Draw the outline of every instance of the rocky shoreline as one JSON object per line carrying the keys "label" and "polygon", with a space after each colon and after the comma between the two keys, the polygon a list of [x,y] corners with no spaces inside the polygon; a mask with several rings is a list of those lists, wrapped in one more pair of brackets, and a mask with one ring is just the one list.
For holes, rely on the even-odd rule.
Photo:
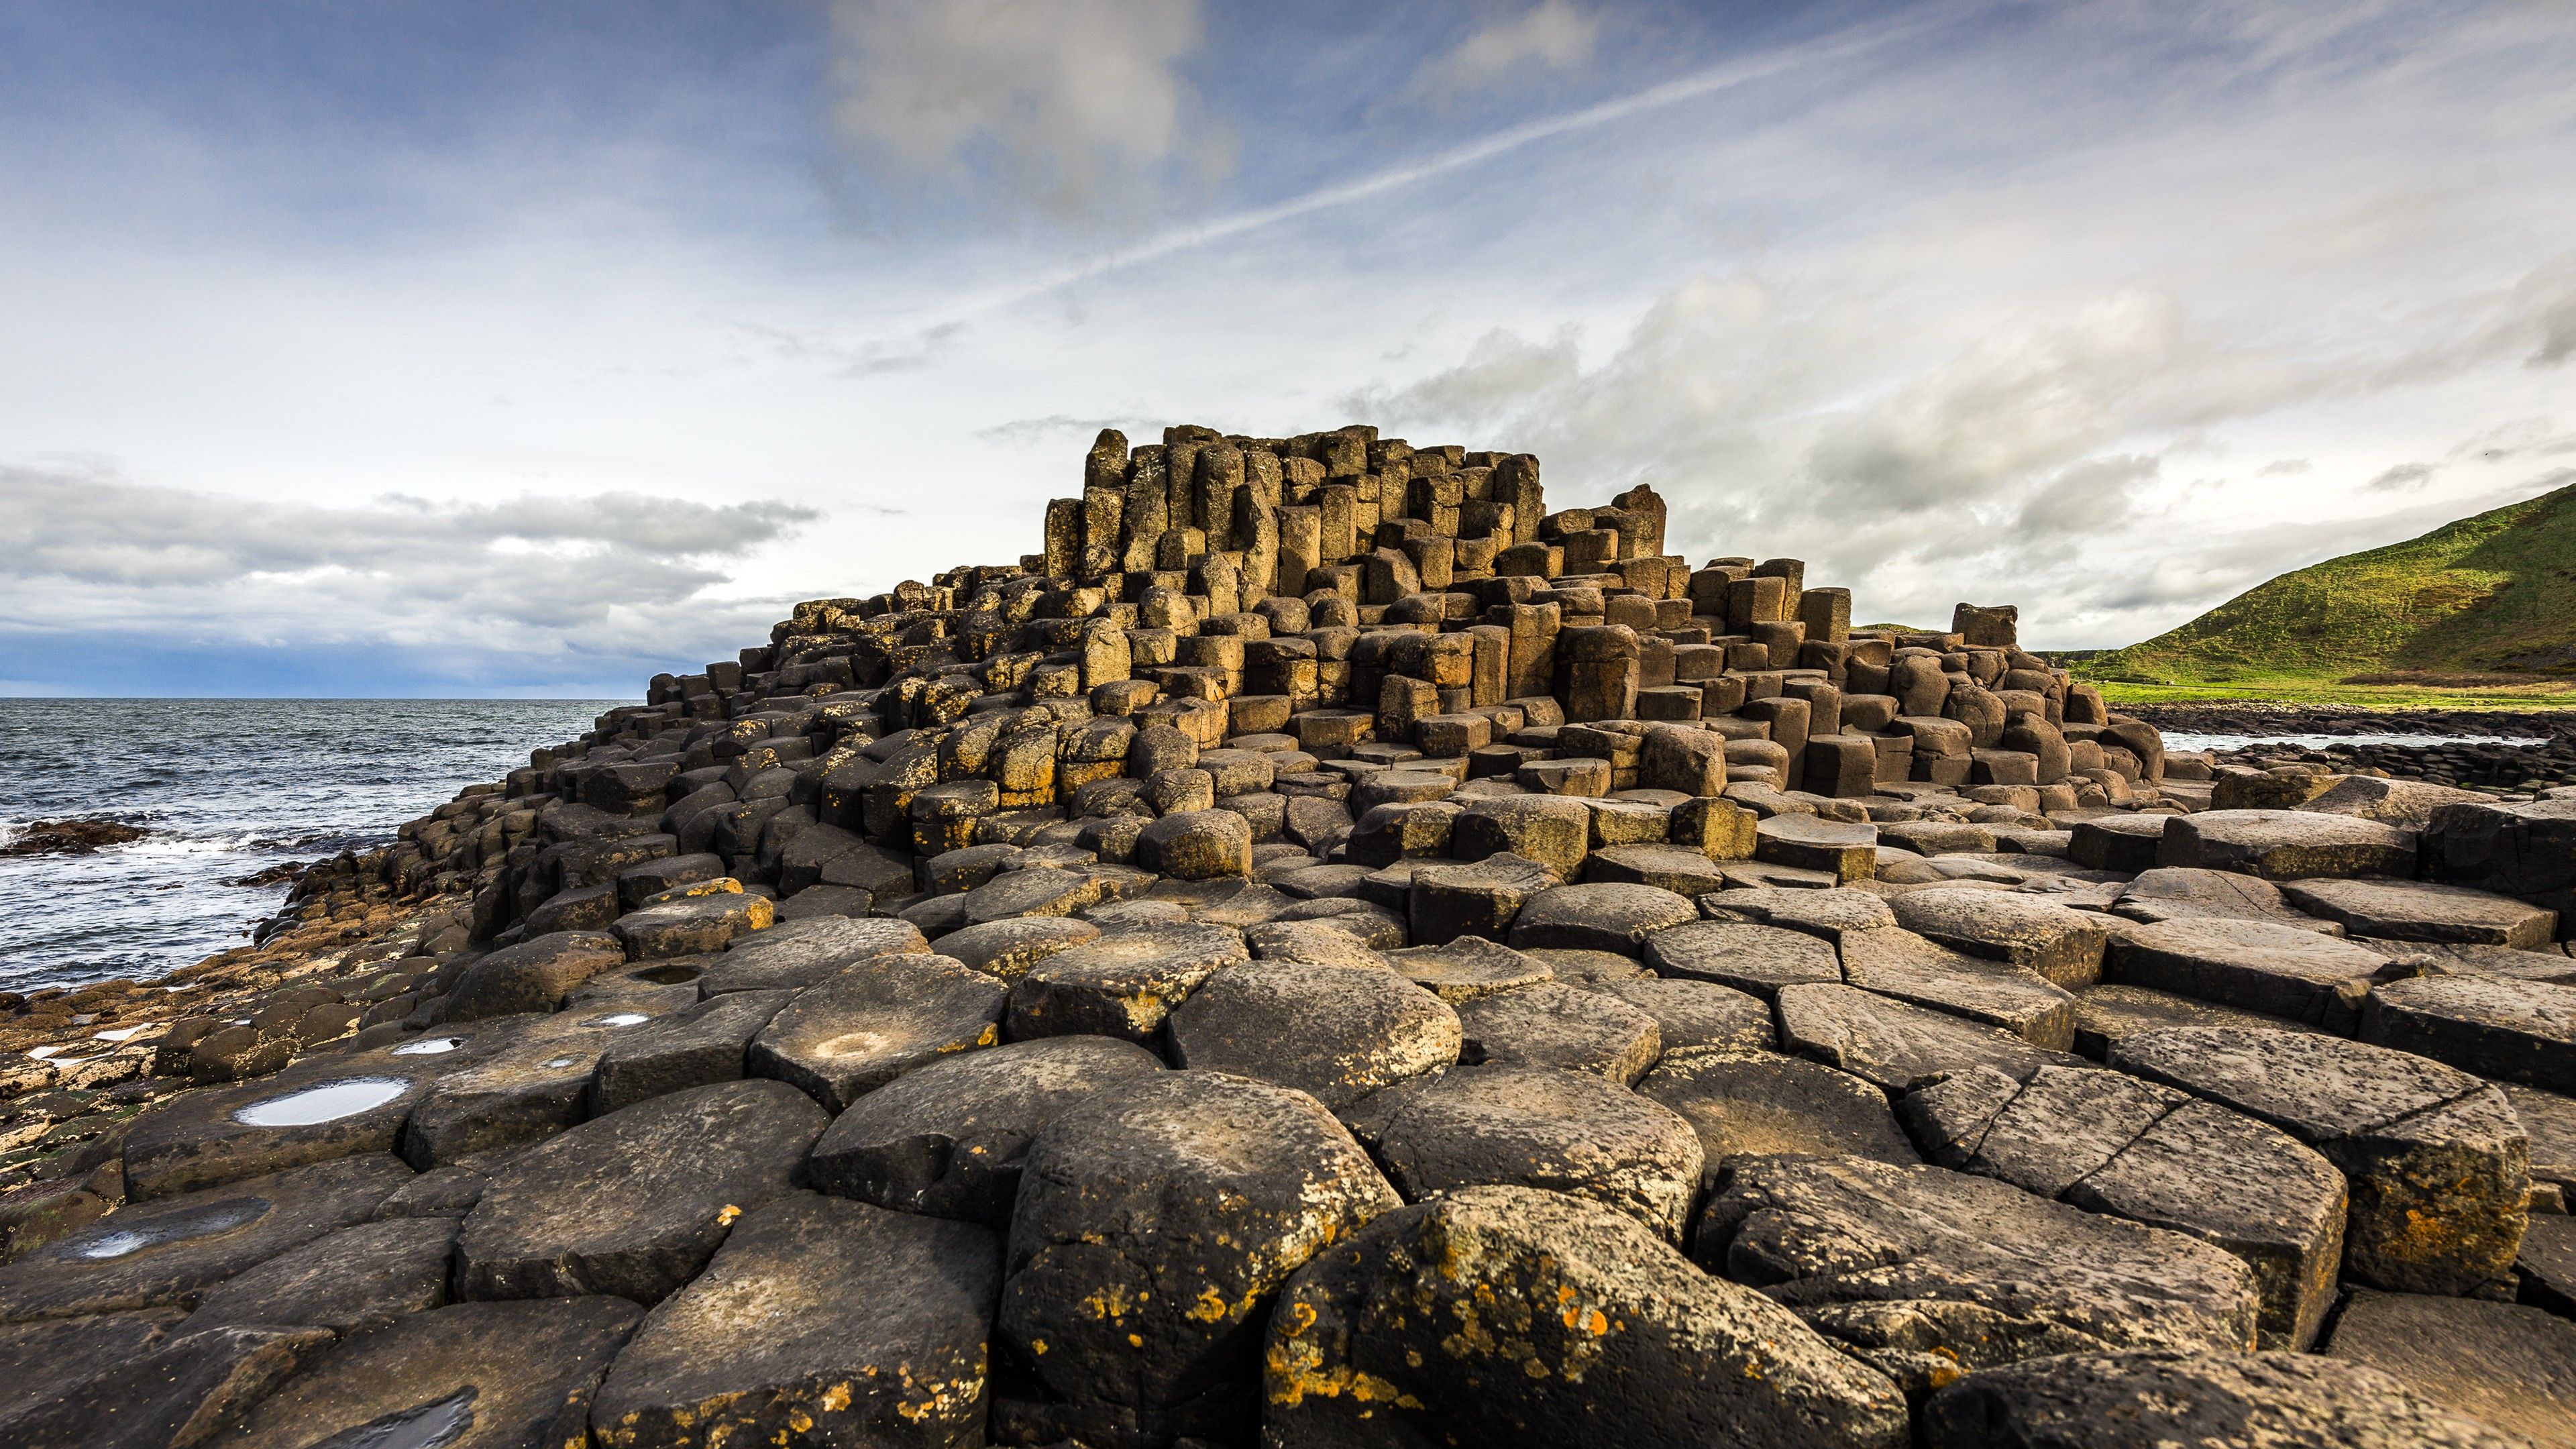
{"label": "rocky shoreline", "polygon": [[1033,556],[798,608],[766,643],[682,677],[405,826],[391,845],[312,866],[252,943],[173,975],[0,1000],[0,1438],[10,1444],[1177,1444],[2484,1445],[2569,1442],[2576,1313],[2576,790],[2459,790],[2345,759],[2188,756],[2017,644],[2014,611],[1962,604],[1947,633],[1852,630],[1846,591],[1808,585],[1798,560],[1668,557],[1655,493],[1549,511],[1533,457],[1411,446],[1362,428],[1268,440],[1182,427],[1143,447],[1104,433]]}

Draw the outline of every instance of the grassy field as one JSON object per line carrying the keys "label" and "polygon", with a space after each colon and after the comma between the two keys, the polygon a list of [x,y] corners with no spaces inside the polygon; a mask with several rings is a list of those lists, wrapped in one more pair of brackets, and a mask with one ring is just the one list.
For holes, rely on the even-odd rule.
{"label": "grassy field", "polygon": [[2123,650],[2068,654],[2063,661],[2114,701],[2137,703],[2234,699],[2339,707],[2504,709],[2576,707],[2576,484],[2536,498],[2454,522],[2416,539],[2327,561],[2274,578],[2168,633]]}

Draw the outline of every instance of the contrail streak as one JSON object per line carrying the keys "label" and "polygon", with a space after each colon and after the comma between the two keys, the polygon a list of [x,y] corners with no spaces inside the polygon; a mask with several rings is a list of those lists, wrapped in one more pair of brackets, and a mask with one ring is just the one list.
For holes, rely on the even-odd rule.
{"label": "contrail streak", "polygon": [[1934,16],[1872,26],[1847,37],[1718,64],[1635,93],[1560,115],[1524,123],[1417,161],[1272,204],[1169,230],[1129,247],[1112,250],[979,295],[963,298],[943,311],[937,326],[1011,307],[1086,280],[1257,231],[1318,212],[1375,197],[1484,162],[1541,141],[1588,130],[1821,63],[1848,58],[1918,34],[1948,17]]}

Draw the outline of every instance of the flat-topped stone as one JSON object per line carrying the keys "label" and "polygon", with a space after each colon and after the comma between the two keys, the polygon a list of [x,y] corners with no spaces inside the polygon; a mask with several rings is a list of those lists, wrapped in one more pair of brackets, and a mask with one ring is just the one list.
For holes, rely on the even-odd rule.
{"label": "flat-topped stone", "polygon": [[901,954],[878,957],[848,968],[796,994],[750,1042],[746,1062],[747,1074],[778,1079],[805,1091],[830,1112],[843,1111],[860,1096],[939,1056],[997,1045],[1012,989],[1005,983],[945,956]]}
{"label": "flat-topped stone", "polygon": [[1458,1059],[1474,1065],[1546,1067],[1598,1073],[1626,1087],[1651,1066],[1661,1052],[1661,1028],[1654,1017],[1619,998],[1564,982],[1549,982],[1473,998],[1454,1009],[1464,1039]]}
{"label": "flat-topped stone", "polygon": [[646,1304],[657,1302],[701,1272],[736,1216],[787,1193],[828,1117],[807,1095],[779,1081],[744,1080],[691,1089],[639,1102],[529,1148],[499,1172],[465,1220],[455,1256],[459,1296],[480,1300],[607,1294]]}
{"label": "flat-topped stone", "polygon": [[2290,905],[2278,885],[2241,872],[2190,868],[2155,868],[2136,875],[2119,894],[2110,909],[2119,916],[2145,923],[2215,918],[2267,922],[2338,936],[2345,934],[2342,925],[2305,914]]}
{"label": "flat-topped stone", "polygon": [[1788,1153],[1864,1156],[1898,1164],[1918,1163],[1920,1156],[1893,1116],[1885,1093],[1867,1081],[1819,1063],[1765,1051],[1687,1049],[1668,1052],[1637,1085],[1636,1092],[1675,1111],[1689,1121],[1701,1141],[1710,1174],[1732,1157]]}
{"label": "flat-topped stone", "polygon": [[2001,891],[1928,888],[1903,893],[1889,903],[1897,924],[1949,948],[2033,972],[2054,985],[2072,990],[2098,980],[2108,934],[2098,914],[2074,910],[2036,895]]}
{"label": "flat-topped stone", "polygon": [[2208,917],[2137,926],[2118,935],[2106,953],[2104,975],[2108,982],[2156,989],[2268,1016],[2279,1016],[2346,1035],[2354,1030],[2374,985],[2414,969],[2368,947],[2275,922]]}
{"label": "flat-topped stone", "polygon": [[1768,999],[1786,985],[1842,981],[1841,965],[1834,945],[1815,936],[1782,927],[1721,920],[1706,920],[1678,925],[1648,937],[1644,957],[1659,975],[1708,982]]}
{"label": "flat-topped stone", "polygon": [[1813,890],[1791,887],[1755,887],[1731,889],[1699,897],[1702,914],[1709,919],[1772,925],[1809,934],[1828,941],[1838,941],[1844,932],[1887,928],[1899,924],[1886,898],[1873,892],[1851,888]]}
{"label": "flat-topped stone", "polygon": [[2376,989],[2365,1004],[2359,1033],[2361,1040],[2441,1061],[2492,1080],[2510,1081],[2563,1093],[2576,1092],[2576,985],[2481,975],[2445,975],[2398,981]]}
{"label": "flat-topped stone", "polygon": [[1166,1016],[1219,969],[1251,958],[1241,933],[1229,927],[1194,924],[1122,928],[1036,963],[1010,987],[1007,1035],[1015,1041],[1050,1035],[1088,1034],[1114,1036],[1145,1044],[1158,1044]]}
{"label": "flat-topped stone", "polygon": [[1699,918],[1699,912],[1688,898],[1651,886],[1635,884],[1583,884],[1556,887],[1539,893],[1522,906],[1509,932],[1508,943],[1515,948],[1558,947],[1611,951],[1634,956],[1653,933]]}
{"label": "flat-topped stone", "polygon": [[2256,1301],[2253,1274],[2241,1260],[2200,1240],[2051,1202],[2003,1182],[1926,1165],[1902,1167],[1862,1158],[1744,1157],[1727,1164],[1696,1225],[1692,1255],[1710,1270],[1765,1291],[1862,1359],[1916,1392],[1937,1387],[1960,1373],[2052,1354],[2129,1349],[2240,1353],[2253,1346]]}
{"label": "flat-topped stone", "polygon": [[1164,1073],[1092,1095],[1041,1130],[1030,1148],[1011,1225],[997,1337],[1048,1396],[997,1405],[998,1438],[1097,1437],[1117,1425],[1152,1438],[1241,1434],[1256,1412],[1253,1387],[1259,1338],[1281,1286],[1308,1257],[1400,1204],[1393,1190],[1343,1127],[1303,1092],[1218,1073]]}
{"label": "flat-topped stone", "polygon": [[2421,1057],[2333,1037],[2226,1027],[2203,1027],[2140,1033],[2112,1045],[2110,1065],[2183,1090],[2271,1124],[2319,1151],[2344,1174],[2350,1187],[2344,1274],[2374,1287],[2449,1294],[2473,1293],[2508,1270],[2528,1216],[2528,1141],[2505,1098],[2491,1084]]}
{"label": "flat-topped stone", "polygon": [[1329,1107],[1341,1106],[1381,1088],[1460,1059],[1462,1011],[1390,971],[1257,960],[1229,967],[1208,980],[1171,1014],[1166,1029],[1174,1066],[1227,1072],[1304,1091]]}
{"label": "flat-topped stone", "polygon": [[2155,865],[2239,871],[2278,882],[2314,877],[2413,876],[2417,852],[2413,832],[2355,817],[2294,810],[2218,810],[2171,818],[2161,837]]}
{"label": "flat-topped stone", "polygon": [[835,1119],[813,1147],[808,1168],[814,1185],[829,1192],[894,1209],[1008,1227],[1028,1144],[1045,1125],[1100,1090],[1121,1088],[1151,1077],[1164,1067],[1156,1056],[1131,1042],[1098,1036],[1064,1036],[1018,1042],[934,1061],[865,1096]]}
{"label": "flat-topped stone", "polygon": [[1463,1069],[1397,1087],[1371,1103],[1376,1153],[1397,1189],[1411,1202],[1472,1185],[1506,1183],[1547,1189],[1602,1203],[1637,1219],[1668,1241],[1680,1241],[1705,1159],[1698,1137],[1685,1118],[1592,1072],[1495,1066]]}
{"label": "flat-topped stone", "polygon": [[[1272,1322],[1265,1360],[1264,1440],[1283,1447],[1434,1442],[1586,1444],[1613,1449],[1653,1449],[1703,1438],[1717,1425],[1731,1442],[1899,1449],[1908,1442],[1905,1402],[1892,1383],[1840,1353],[1767,1297],[1705,1274],[1634,1219],[1594,1203],[1524,1186],[1472,1186],[1384,1214],[1349,1240],[1322,1251],[1291,1279]],[[1547,1304],[1498,1335],[1490,1327],[1497,1304]]]}
{"label": "flat-topped stone", "polygon": [[1775,999],[1783,1048],[1856,1075],[1891,1093],[1907,1092],[1933,1079],[1978,1065],[1989,1065],[2019,1080],[2050,1064],[2081,1065],[2081,1058],[2036,1046],[2008,1032],[1841,984],[1812,984],[1783,987]]}
{"label": "flat-topped stone", "polygon": [[1553,980],[1553,969],[1535,956],[1477,937],[1463,936],[1443,945],[1415,947],[1388,952],[1385,959],[1399,975],[1455,1006],[1497,992],[1514,990]]}
{"label": "flat-topped stone", "polygon": [[1845,933],[1839,947],[1845,982],[1854,987],[2005,1030],[2039,1047],[2061,1052],[2071,1045],[2074,1025],[2073,996],[2033,972],[1958,952],[1901,928]]}
{"label": "flat-topped stone", "polygon": [[1662,1051],[1709,1048],[1743,1051],[1771,1049],[1777,1042],[1776,1028],[1769,1004],[1755,995],[1704,980],[1643,978],[1592,983],[1590,988],[1613,996],[1653,1018],[1658,1026]]}
{"label": "flat-topped stone", "polygon": [[591,1402],[590,1441],[607,1449],[681,1449],[727,1441],[967,1443],[982,1438],[985,1419],[986,1339],[1000,1283],[1000,1240],[986,1228],[797,1192],[743,1214],[703,1273],[657,1306],[618,1355]]}
{"label": "flat-topped stone", "polygon": [[2336,922],[2352,935],[2398,940],[2493,945],[2534,951],[2551,943],[2558,923],[2557,913],[2510,897],[2472,889],[2411,880],[2317,879],[2287,882],[2281,890],[2289,903],[2307,914]]}
{"label": "flat-topped stone", "polygon": [[919,928],[910,922],[892,917],[858,919],[829,916],[788,923],[731,944],[696,981],[703,996],[746,990],[802,989],[858,962],[887,953],[929,953],[929,943]]}

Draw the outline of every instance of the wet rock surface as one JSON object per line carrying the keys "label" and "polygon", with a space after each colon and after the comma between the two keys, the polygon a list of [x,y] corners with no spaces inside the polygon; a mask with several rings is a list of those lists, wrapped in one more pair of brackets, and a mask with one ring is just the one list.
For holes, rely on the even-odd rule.
{"label": "wet rock surface", "polygon": [[1000,1241],[986,1228],[799,1192],[743,1215],[704,1272],[653,1309],[619,1353],[589,1405],[591,1442],[614,1446],[693,1446],[737,1440],[942,1445],[976,1442],[986,1418],[986,1336],[1000,1286]]}

